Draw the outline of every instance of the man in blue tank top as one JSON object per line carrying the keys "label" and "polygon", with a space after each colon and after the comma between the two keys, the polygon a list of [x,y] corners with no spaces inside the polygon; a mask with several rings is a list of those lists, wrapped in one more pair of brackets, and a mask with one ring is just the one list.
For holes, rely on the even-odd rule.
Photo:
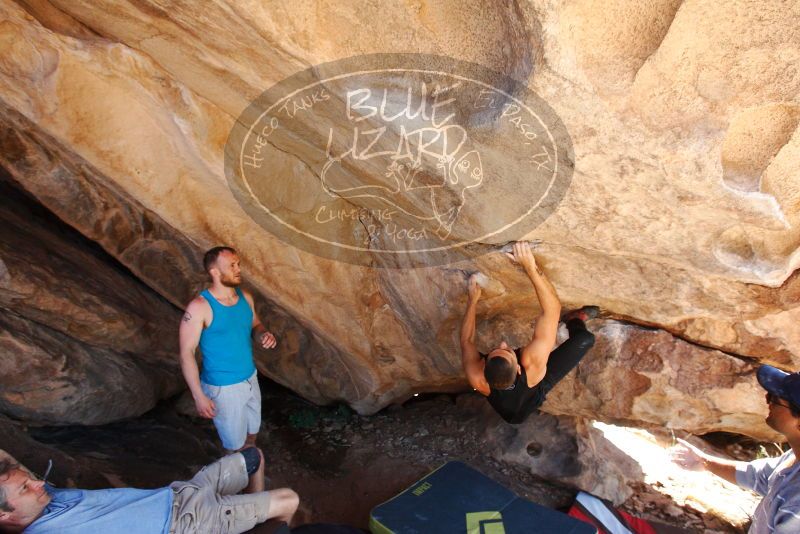
{"label": "man in blue tank top", "polygon": [[[275,338],[262,324],[255,312],[252,294],[239,288],[242,282],[239,257],[233,248],[222,246],[210,249],[204,256],[204,268],[211,278],[213,284],[188,304],[180,326],[180,359],[182,370],[200,416],[213,419],[224,448],[232,452],[254,445],[261,421],[261,398],[252,351],[252,340],[265,349],[274,348],[277,343]],[[198,369],[195,352],[199,345],[202,357],[202,373]]]}
{"label": "man in blue tank top", "polygon": [[[487,398],[490,404],[506,422],[519,425],[541,406],[548,392],[578,364],[594,343],[594,335],[587,330],[584,321],[597,315],[597,307],[585,307],[561,318],[561,305],[555,289],[538,265],[527,242],[514,243],[511,259],[522,266],[532,283],[543,313],[537,318],[532,340],[523,348],[513,349],[503,340],[486,355],[481,355],[475,346],[476,312],[481,291],[476,274],[470,278],[468,288],[469,295],[468,306],[462,323],[461,336],[462,363],[470,385]],[[558,326],[561,320],[565,321],[570,338],[554,350]]]}

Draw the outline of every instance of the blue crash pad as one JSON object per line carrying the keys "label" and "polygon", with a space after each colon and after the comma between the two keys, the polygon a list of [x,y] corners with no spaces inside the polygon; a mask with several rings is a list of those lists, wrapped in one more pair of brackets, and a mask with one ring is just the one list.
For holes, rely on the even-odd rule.
{"label": "blue crash pad", "polygon": [[370,529],[373,534],[521,534],[544,533],[571,534],[596,534],[597,530],[592,526],[561,513],[521,498],[508,489],[461,462],[452,461],[445,464],[411,486],[400,494],[371,510]]}

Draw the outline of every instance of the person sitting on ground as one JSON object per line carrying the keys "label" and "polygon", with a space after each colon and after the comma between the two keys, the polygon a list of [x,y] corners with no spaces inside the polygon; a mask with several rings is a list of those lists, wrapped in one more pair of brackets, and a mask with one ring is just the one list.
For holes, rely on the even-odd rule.
{"label": "person sitting on ground", "polygon": [[763,496],[754,513],[749,534],[800,534],[800,465],[797,461],[800,450],[800,373],[787,373],[769,365],[762,365],[757,372],[758,383],[767,391],[766,398],[769,410],[766,422],[769,426],[787,438],[790,449],[779,457],[762,459],[749,462],[732,461],[707,454],[682,439],[672,452],[672,457],[675,462],[685,468],[698,471],[706,470],[728,481],[753,491]]}
{"label": "person sitting on ground", "polygon": [[[222,458],[203,468],[190,481],[177,481],[164,488],[149,490],[126,488],[97,490],[63,489],[55,488],[36,478],[12,461],[0,460],[0,531],[31,534],[70,534],[87,533],[120,534],[193,534],[197,533],[236,534],[248,531],[258,524],[273,518],[289,523],[298,506],[300,498],[289,487],[264,492],[264,457],[259,449],[252,447]],[[259,490],[254,493],[238,495],[249,484]]]}
{"label": "person sitting on ground", "polygon": [[585,321],[597,316],[599,309],[593,306],[588,306],[566,315],[563,319],[569,332],[569,338],[554,351],[561,309],[561,305],[555,289],[538,266],[528,243],[520,242],[514,244],[511,259],[522,266],[532,282],[543,313],[537,318],[532,340],[523,348],[512,349],[504,340],[486,355],[480,354],[474,343],[476,327],[476,308],[481,295],[481,289],[476,275],[471,276],[468,283],[469,299],[461,330],[462,363],[470,385],[481,394],[488,397],[489,402],[505,421],[512,424],[520,424],[541,406],[548,392],[575,367],[594,344],[594,336],[586,329]]}

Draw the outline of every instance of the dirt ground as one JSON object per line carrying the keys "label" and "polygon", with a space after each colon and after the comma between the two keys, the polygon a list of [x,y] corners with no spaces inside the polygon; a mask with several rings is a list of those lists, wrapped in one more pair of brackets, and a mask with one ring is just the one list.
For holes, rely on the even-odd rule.
{"label": "dirt ground", "polygon": [[[291,486],[301,496],[301,506],[294,523],[320,522],[344,524],[366,528],[372,508],[399,493],[414,482],[447,461],[459,459],[522,496],[550,508],[563,509],[571,505],[577,490],[538,478],[526,470],[494,460],[474,427],[474,414],[467,411],[454,394],[420,397],[401,406],[396,406],[372,416],[360,416],[344,406],[316,407],[271,382],[262,381],[264,423],[259,436],[259,444],[265,452],[270,487]],[[28,432],[39,441],[53,446],[74,457],[85,459],[87,465],[102,472],[111,486],[159,487],[177,479],[188,478],[197,469],[222,454],[213,425],[207,421],[179,414],[174,400],[138,419],[99,427],[29,428]],[[643,484],[621,508],[635,515],[679,527],[688,532],[743,532],[713,516],[675,505],[655,489]]]}

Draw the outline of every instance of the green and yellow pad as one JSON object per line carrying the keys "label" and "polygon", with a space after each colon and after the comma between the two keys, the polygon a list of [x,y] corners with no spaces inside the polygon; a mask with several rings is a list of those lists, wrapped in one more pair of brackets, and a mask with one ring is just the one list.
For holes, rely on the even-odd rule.
{"label": "green and yellow pad", "polygon": [[597,530],[592,526],[561,513],[521,498],[506,488],[461,462],[451,461],[437,469],[392,499],[374,508],[371,513],[370,528],[372,534],[521,534],[544,533],[571,534],[596,534]]}

